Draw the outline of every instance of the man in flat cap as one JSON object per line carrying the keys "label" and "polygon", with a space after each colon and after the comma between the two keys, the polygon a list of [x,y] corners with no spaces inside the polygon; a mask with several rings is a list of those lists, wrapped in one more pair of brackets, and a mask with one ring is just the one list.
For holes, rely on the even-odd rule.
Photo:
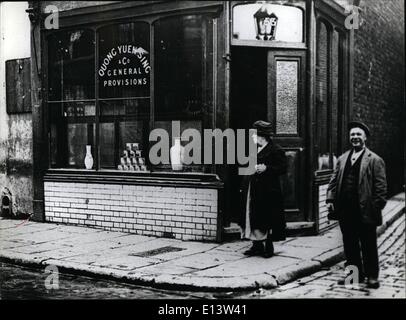
{"label": "man in flat cap", "polygon": [[253,138],[258,147],[257,160],[257,164],[255,167],[255,172],[251,175],[244,176],[242,185],[241,208],[242,208],[241,215],[242,238],[250,239],[253,243],[251,248],[243,253],[248,256],[262,256],[266,258],[272,257],[274,253],[273,241],[278,241],[285,240],[285,229],[286,225],[284,215],[283,204],[283,200],[279,176],[287,172],[287,159],[284,150],[278,145],[273,142],[271,138],[272,132],[272,127],[270,123],[260,120],[253,123],[253,128],[257,130]]}
{"label": "man in flat cap", "polygon": [[[344,250],[347,262],[346,266],[355,266],[358,273],[358,282],[367,281],[367,288],[379,288],[379,263],[377,245],[376,227],[382,224],[382,210],[386,204],[387,186],[384,161],[377,155],[367,148],[365,143],[370,134],[369,128],[363,122],[353,121],[349,123],[349,138],[352,148],[339,157],[335,170],[327,189],[327,202],[330,219],[338,219],[343,238]],[[348,276],[343,279],[339,280],[337,284],[346,285]],[[352,274],[355,283],[357,278]]]}

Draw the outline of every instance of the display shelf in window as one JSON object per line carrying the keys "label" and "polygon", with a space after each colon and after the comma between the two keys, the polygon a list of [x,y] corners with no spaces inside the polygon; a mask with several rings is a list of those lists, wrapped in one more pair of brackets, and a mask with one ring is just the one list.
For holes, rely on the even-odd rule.
{"label": "display shelf in window", "polygon": [[69,118],[74,117],[78,117],[95,116],[96,111],[95,108],[95,103],[93,102],[67,102],[69,103],[64,103],[64,117],[68,117]]}

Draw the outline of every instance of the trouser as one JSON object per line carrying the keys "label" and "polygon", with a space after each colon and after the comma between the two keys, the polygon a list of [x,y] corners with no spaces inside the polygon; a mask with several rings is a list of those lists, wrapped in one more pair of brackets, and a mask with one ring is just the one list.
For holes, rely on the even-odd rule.
{"label": "trouser", "polygon": [[358,219],[359,215],[355,215],[355,217],[343,217],[339,222],[343,237],[344,251],[347,261],[346,265],[355,265],[358,269],[360,276],[365,276],[371,278],[378,278],[379,274],[379,262],[377,246],[377,241],[376,226],[364,224]]}

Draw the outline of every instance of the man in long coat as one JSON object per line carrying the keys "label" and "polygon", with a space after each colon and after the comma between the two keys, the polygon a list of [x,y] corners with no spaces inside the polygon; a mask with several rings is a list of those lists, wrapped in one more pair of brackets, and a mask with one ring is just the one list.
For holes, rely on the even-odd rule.
{"label": "man in long coat", "polygon": [[255,173],[244,177],[242,185],[242,201],[241,205],[242,211],[240,224],[242,228],[242,238],[247,238],[253,241],[252,247],[243,254],[250,256],[261,255],[267,258],[271,257],[274,253],[273,241],[280,241],[285,239],[285,229],[286,225],[285,221],[283,205],[283,199],[279,176],[287,172],[287,160],[284,150],[278,145],[274,144],[271,138],[271,124],[267,122],[259,120],[253,124],[253,128],[257,130],[257,135],[253,137],[258,146],[257,163]]}
{"label": "man in long coat", "polygon": [[[338,219],[343,236],[344,250],[347,261],[346,266],[351,265],[357,268],[360,282],[367,278],[367,287],[372,288],[378,288],[379,263],[377,245],[376,227],[382,224],[382,211],[386,203],[387,186],[384,161],[364,145],[370,134],[370,130],[364,123],[354,121],[349,123],[349,135],[352,148],[339,157],[335,171],[330,181],[327,191],[327,201],[330,219]],[[339,280],[339,284],[345,284],[346,278]]]}

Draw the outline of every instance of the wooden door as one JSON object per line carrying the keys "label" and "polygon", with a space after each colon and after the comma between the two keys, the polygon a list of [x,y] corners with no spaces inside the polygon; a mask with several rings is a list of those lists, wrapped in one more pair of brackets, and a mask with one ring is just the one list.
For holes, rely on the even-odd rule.
{"label": "wooden door", "polygon": [[285,206],[286,220],[291,222],[296,221],[305,221],[306,199],[311,190],[306,190],[307,173],[305,164],[306,162],[305,133],[306,120],[305,77],[305,52],[297,50],[293,51],[271,50],[268,51],[267,96],[267,117],[274,127],[274,142],[280,145],[285,151],[288,158],[288,173],[281,178],[285,202]]}
{"label": "wooden door", "polygon": [[[240,128],[247,129],[251,128],[254,121],[261,119],[273,123],[274,141],[285,149],[288,159],[288,173],[281,177],[285,200],[286,221],[291,222],[306,221],[306,201],[311,191],[306,188],[307,174],[306,168],[305,129],[306,124],[305,113],[305,52],[300,50],[276,50],[268,48],[244,47],[233,47],[232,52],[231,77],[231,95],[230,118],[231,127],[235,129]],[[230,175],[226,185],[227,221],[239,221],[239,217],[241,203],[235,200],[239,198],[239,187],[242,179],[237,173],[237,165],[229,167]]]}

